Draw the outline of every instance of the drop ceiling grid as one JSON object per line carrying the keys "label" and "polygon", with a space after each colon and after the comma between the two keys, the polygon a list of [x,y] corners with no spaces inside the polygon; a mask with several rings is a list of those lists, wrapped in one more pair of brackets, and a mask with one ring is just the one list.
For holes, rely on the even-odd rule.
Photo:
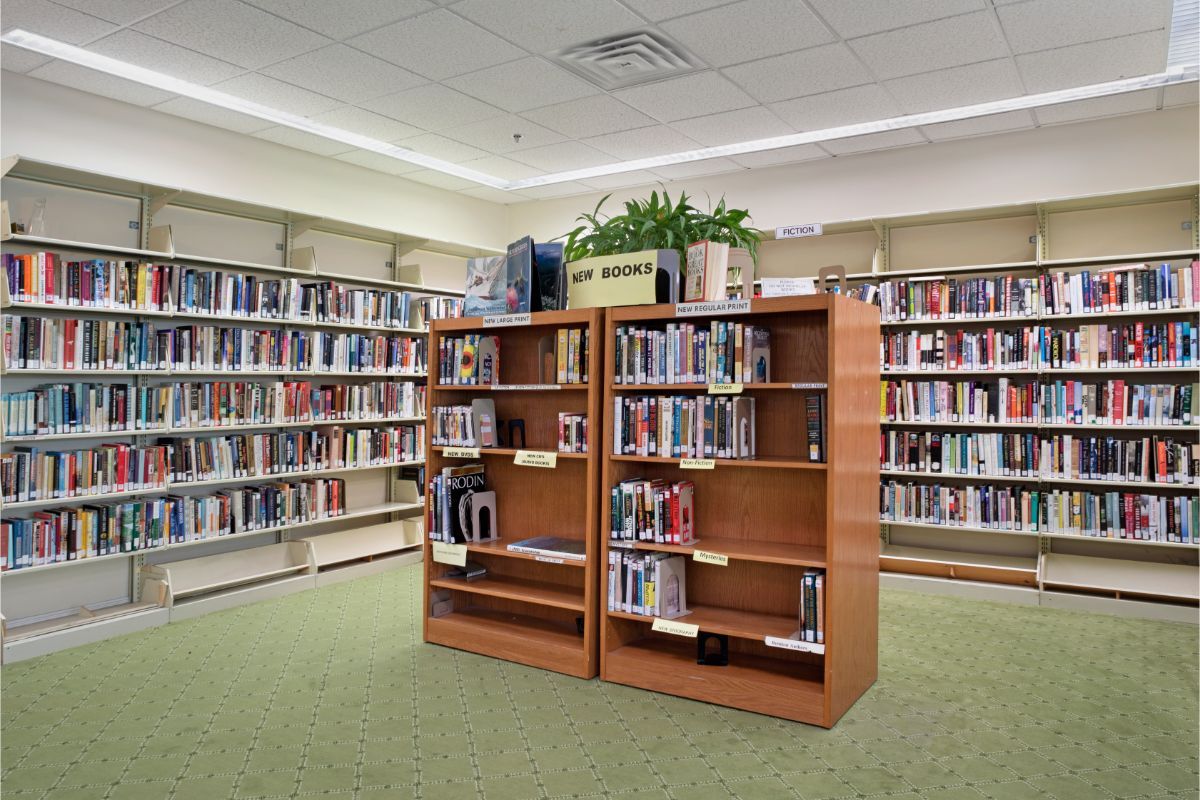
{"label": "drop ceiling grid", "polygon": [[[598,0],[575,4],[554,0],[344,0],[331,4],[286,0],[5,0],[4,28],[20,27],[109,55],[456,162],[483,164],[490,158],[505,158],[507,174],[570,169],[742,139],[759,138],[1039,91],[1163,69],[1171,0],[1112,0],[1122,13],[1095,14],[1092,0],[892,0],[885,14],[874,0]],[[551,62],[546,56],[563,45],[643,27],[655,27],[699,56],[709,68],[682,78],[606,93]],[[61,62],[49,62],[5,45],[3,67],[379,169],[380,159],[259,123],[255,120]],[[1114,98],[1031,116],[1008,117],[1001,126],[980,124],[793,149],[797,160],[938,140],[942,132],[966,135],[1121,113],[1146,107],[1148,101]],[[771,160],[737,157],[690,173],[746,168]],[[451,189],[458,183],[402,165],[385,171],[411,174]],[[686,175],[689,169],[652,172],[661,177]],[[1159,91],[1152,108],[1164,105]]]}

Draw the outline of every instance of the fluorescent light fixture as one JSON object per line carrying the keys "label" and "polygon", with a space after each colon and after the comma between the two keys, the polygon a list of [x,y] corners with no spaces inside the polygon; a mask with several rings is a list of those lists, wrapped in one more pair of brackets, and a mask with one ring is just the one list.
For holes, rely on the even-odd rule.
{"label": "fluorescent light fixture", "polygon": [[318,122],[181,79],[94,53],[50,38],[16,29],[0,36],[0,40],[8,44],[277,124],[494,188],[511,191],[677,164],[862,136],[875,133],[944,123],[1197,81],[1198,73],[1196,46],[1196,8],[1199,0],[1176,0],[1168,69],[1159,73],[1086,86],[794,134],[680,152],[553,173],[511,181],[425,155],[409,149]]}

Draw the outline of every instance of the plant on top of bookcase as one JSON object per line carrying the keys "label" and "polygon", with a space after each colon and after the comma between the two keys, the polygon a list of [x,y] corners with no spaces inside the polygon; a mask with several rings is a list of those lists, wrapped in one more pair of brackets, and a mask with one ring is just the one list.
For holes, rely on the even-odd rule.
{"label": "plant on top of bookcase", "polygon": [[629,200],[624,203],[625,213],[601,218],[601,208],[611,195],[603,197],[592,212],[582,214],[576,219],[585,223],[559,238],[564,241],[564,261],[574,261],[586,258],[661,249],[679,251],[681,264],[685,263],[687,245],[704,239],[746,249],[756,262],[758,245],[762,236],[760,231],[745,224],[750,216],[748,210],[727,208],[723,196],[711,213],[704,212],[691,205],[687,194],[682,192],[674,204],[665,189],[661,196],[654,190],[648,200]]}

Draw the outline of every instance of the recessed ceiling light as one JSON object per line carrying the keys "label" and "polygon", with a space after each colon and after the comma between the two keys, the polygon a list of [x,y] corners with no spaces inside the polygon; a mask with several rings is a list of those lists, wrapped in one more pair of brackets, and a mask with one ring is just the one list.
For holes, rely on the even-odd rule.
{"label": "recessed ceiling light", "polygon": [[1198,80],[1195,46],[1197,0],[1177,0],[1171,39],[1171,62],[1165,72],[1069,89],[813,131],[674,153],[542,175],[518,180],[506,180],[404,148],[254,102],[19,29],[3,34],[0,39],[8,44],[227,109],[491,187],[511,191],[677,164],[835,140],[894,130],[930,125],[1125,93]]}

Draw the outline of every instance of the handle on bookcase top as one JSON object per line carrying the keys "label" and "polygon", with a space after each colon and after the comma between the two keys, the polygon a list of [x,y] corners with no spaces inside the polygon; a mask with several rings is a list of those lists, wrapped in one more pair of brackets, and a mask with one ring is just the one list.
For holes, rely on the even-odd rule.
{"label": "handle on bookcase top", "polygon": [[833,265],[822,267],[818,272],[818,278],[820,282],[820,292],[829,292],[831,279],[835,279],[839,282],[839,286],[844,288],[846,281],[846,271],[844,265]]}

